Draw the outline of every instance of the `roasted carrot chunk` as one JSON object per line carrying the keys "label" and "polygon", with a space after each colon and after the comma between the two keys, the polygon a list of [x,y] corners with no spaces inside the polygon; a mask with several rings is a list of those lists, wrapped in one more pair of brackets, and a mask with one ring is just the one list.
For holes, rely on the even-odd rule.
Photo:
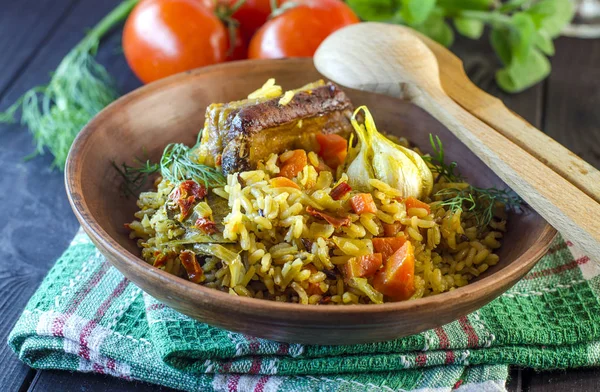
{"label": "roasted carrot chunk", "polygon": [[306,151],[301,149],[297,150],[294,150],[291,156],[283,162],[281,163],[279,175],[285,177],[289,179],[293,178],[301,172],[303,168],[307,165],[308,161]]}
{"label": "roasted carrot chunk", "polygon": [[180,257],[181,263],[185,269],[187,273],[189,280],[195,283],[199,283],[204,281],[205,277],[202,268],[198,262],[196,256],[194,252],[187,250],[185,250],[180,253]]}
{"label": "roasted carrot chunk", "polygon": [[399,249],[403,246],[406,241],[406,237],[400,236],[402,237],[384,237],[372,238],[372,241],[375,252],[382,254],[383,260],[386,260],[390,257]]}
{"label": "roasted carrot chunk", "polygon": [[342,199],[345,195],[351,191],[353,189],[346,182],[342,182],[339,184],[331,190],[330,195],[331,196],[333,200],[338,200]]}
{"label": "roasted carrot chunk", "polygon": [[338,217],[334,216],[322,211],[317,210],[310,206],[305,209],[311,216],[318,218],[323,219],[336,228],[344,226],[349,226],[351,223],[351,219],[348,217]]}
{"label": "roasted carrot chunk", "polygon": [[290,179],[285,177],[277,177],[270,180],[271,186],[276,188],[279,187],[285,187],[299,189],[301,188],[294,182]]}
{"label": "roasted carrot chunk", "polygon": [[368,213],[377,213],[377,208],[373,199],[372,195],[368,193],[359,193],[351,198],[350,201],[351,206],[355,213],[359,214]]}
{"label": "roasted carrot chunk", "polygon": [[346,277],[349,279],[353,277],[369,277],[374,275],[381,266],[383,261],[381,253],[375,253],[373,254],[365,255],[353,258],[352,258],[346,263],[345,268]]}
{"label": "roasted carrot chunk", "polygon": [[412,244],[408,241],[387,260],[383,269],[377,272],[373,280],[373,287],[380,292],[395,301],[400,301],[409,299],[415,292],[414,272],[415,266],[414,250]]}
{"label": "roasted carrot chunk", "polygon": [[405,199],[404,202],[405,205],[407,210],[411,208],[421,208],[426,209],[428,213],[431,213],[431,209],[429,205],[411,196]]}
{"label": "roasted carrot chunk", "polygon": [[394,222],[393,224],[389,224],[382,222],[383,229],[384,231],[384,235],[387,237],[395,237],[401,230],[402,224],[399,222]]}
{"label": "roasted carrot chunk", "polygon": [[319,146],[318,155],[323,158],[325,164],[333,169],[335,169],[345,161],[347,153],[347,140],[336,134],[317,134],[316,139]]}

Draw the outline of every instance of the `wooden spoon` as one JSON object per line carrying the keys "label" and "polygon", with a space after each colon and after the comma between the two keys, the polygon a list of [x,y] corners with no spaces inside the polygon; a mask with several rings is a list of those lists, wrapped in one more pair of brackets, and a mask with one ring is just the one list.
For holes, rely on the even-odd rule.
{"label": "wooden spoon", "polygon": [[600,225],[597,220],[600,215],[600,204],[519,146],[481,121],[452,100],[442,88],[438,63],[434,54],[409,28],[381,23],[361,23],[344,28],[331,35],[321,44],[314,57],[315,67],[326,77],[347,87],[387,94],[409,100],[427,111],[448,128],[454,134],[533,208],[566,237],[577,243],[590,257],[598,258],[600,254]]}
{"label": "wooden spoon", "polygon": [[501,100],[479,89],[467,76],[462,65],[462,61],[450,51],[440,44],[426,36],[411,29],[412,33],[420,38],[434,54],[440,67],[440,77],[443,89],[452,99],[472,114],[521,147],[574,185],[600,204],[600,172],[587,162],[507,108]]}

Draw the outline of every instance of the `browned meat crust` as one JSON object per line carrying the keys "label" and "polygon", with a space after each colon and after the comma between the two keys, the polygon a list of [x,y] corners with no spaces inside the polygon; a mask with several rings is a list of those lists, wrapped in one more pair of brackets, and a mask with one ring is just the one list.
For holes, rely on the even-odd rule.
{"label": "browned meat crust", "polygon": [[309,148],[313,135],[319,132],[326,133],[337,133],[347,137],[352,128],[349,120],[353,109],[351,102],[344,92],[334,84],[329,83],[319,87],[295,93],[291,101],[285,105],[279,105],[279,98],[261,102],[254,100],[239,101],[226,104],[211,105],[207,110],[203,144],[205,159],[204,163],[215,165],[220,161],[217,157],[221,155],[220,163],[224,174],[253,169],[258,161],[265,159],[272,153],[279,153],[292,148]]}

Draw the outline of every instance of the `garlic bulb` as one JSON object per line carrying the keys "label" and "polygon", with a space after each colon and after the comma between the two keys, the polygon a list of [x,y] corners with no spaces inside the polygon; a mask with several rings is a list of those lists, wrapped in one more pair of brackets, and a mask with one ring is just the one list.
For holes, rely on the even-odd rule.
{"label": "garlic bulb", "polygon": [[[355,111],[351,121],[359,140],[358,151],[354,153],[355,156],[347,168],[350,186],[355,189],[367,192],[373,190],[368,180],[375,178],[402,192],[403,197],[412,197],[421,198],[430,194],[433,186],[433,175],[424,160],[414,151],[401,146],[394,143],[377,131],[372,115],[365,106],[361,106]],[[355,117],[362,110],[366,118],[364,124],[359,124]]]}

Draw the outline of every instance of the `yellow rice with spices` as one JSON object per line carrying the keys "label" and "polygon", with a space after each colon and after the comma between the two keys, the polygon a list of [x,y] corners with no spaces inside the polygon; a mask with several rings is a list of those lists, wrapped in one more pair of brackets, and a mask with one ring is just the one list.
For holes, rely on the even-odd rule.
{"label": "yellow rice with spices", "polygon": [[[189,270],[184,269],[182,253],[189,249],[206,255],[201,263],[201,276],[194,279],[200,284],[235,295],[303,304],[338,304],[381,303],[388,300],[365,278],[347,279],[345,265],[354,258],[374,253],[373,238],[384,237],[384,225],[396,225],[399,229],[396,235],[411,243],[414,253],[414,287],[410,300],[449,291],[465,285],[500,261],[494,251],[499,248],[506,223],[503,206],[496,206],[494,219],[482,228],[474,215],[467,212],[448,210],[428,197],[422,200],[430,205],[431,213],[425,208],[407,208],[401,192],[376,179],[370,180],[376,212],[358,215],[353,211],[350,201],[353,191],[336,200],[331,197],[331,190],[348,179],[346,174],[318,170],[319,160],[314,152],[308,152],[308,163],[292,181],[295,186],[272,186],[279,171],[278,162],[286,158],[273,154],[255,170],[228,175],[226,186],[212,189],[209,198],[227,204],[227,213],[222,221],[220,240],[210,244],[195,244],[169,207],[176,184],[159,179],[154,192],[143,192],[137,201],[140,211],[135,214],[137,219],[129,225],[132,238],[137,238],[144,260],[179,277],[190,278]],[[349,218],[348,225],[337,227],[309,213],[307,208]],[[194,206],[191,219],[214,218],[210,204],[203,201]],[[468,187],[468,183],[450,183],[439,177],[433,187],[433,194],[442,189],[459,189]]]}

